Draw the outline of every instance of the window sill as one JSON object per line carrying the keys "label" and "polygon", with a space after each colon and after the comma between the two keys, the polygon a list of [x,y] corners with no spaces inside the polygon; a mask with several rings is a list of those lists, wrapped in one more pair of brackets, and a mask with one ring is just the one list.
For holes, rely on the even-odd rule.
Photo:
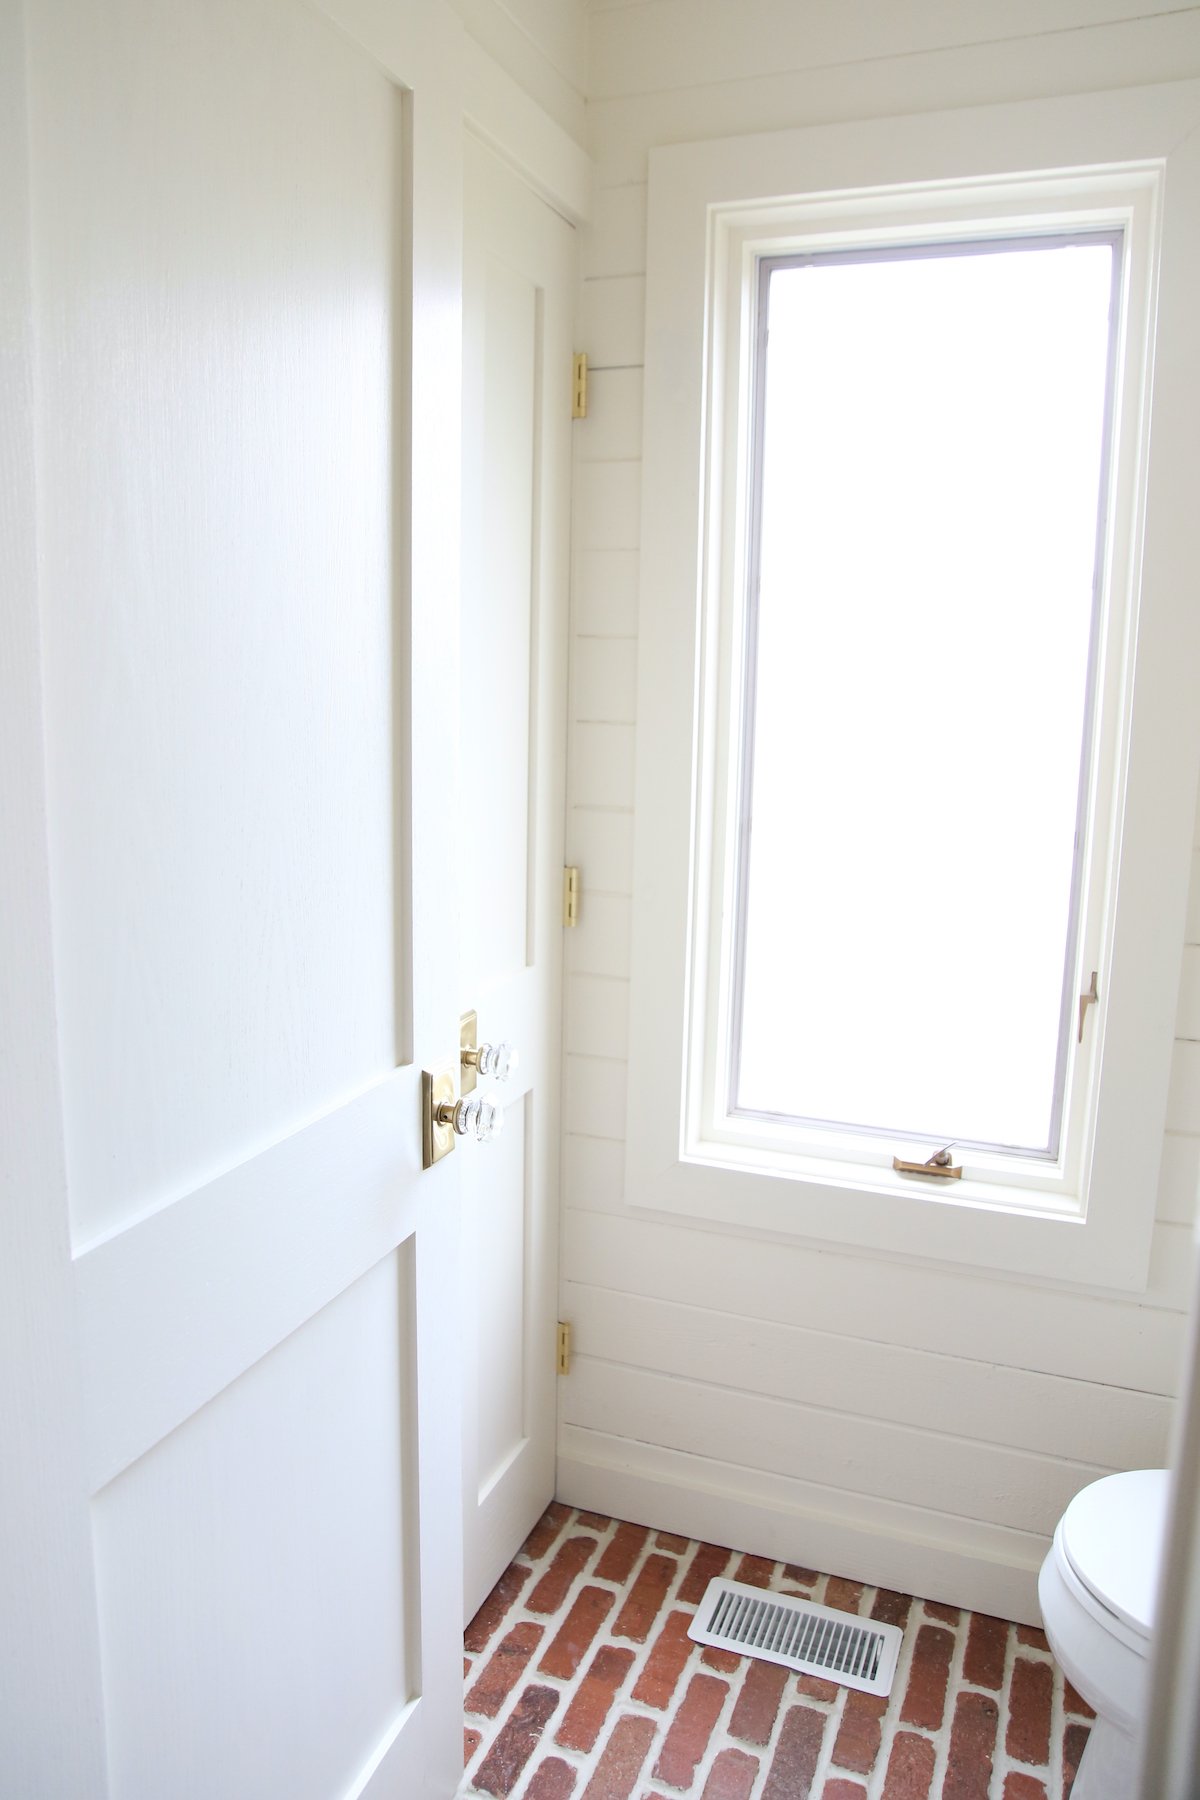
{"label": "window sill", "polygon": [[1133,1292],[1146,1291],[1154,1216],[1154,1182],[1115,1218],[1085,1217],[1077,1201],[970,1178],[939,1183],[881,1168],[808,1162],[802,1169],[794,1157],[713,1144],[671,1157],[640,1141],[636,1121],[631,1117],[625,1199],[635,1208],[818,1245],[940,1262],[1069,1284]]}

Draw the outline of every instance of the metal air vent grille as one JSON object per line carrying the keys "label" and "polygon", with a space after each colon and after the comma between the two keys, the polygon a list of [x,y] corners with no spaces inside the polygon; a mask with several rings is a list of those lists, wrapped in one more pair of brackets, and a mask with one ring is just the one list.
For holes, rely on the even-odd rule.
{"label": "metal air vent grille", "polygon": [[771,1593],[723,1578],[712,1579],[688,1631],[695,1642],[713,1645],[772,1662],[798,1672],[817,1674],[848,1687],[883,1696],[890,1692],[902,1639],[901,1631],[892,1625],[862,1619],[800,1598]]}

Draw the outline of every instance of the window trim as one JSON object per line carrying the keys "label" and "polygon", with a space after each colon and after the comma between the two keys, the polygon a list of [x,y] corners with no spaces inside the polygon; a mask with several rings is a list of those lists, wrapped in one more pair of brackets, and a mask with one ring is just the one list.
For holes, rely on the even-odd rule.
{"label": "window trim", "polygon": [[[696,810],[713,821],[711,860],[692,869],[709,943],[692,945],[698,1031],[685,1084],[684,1140],[690,1157],[720,1165],[747,1148],[778,1156],[782,1174],[820,1179],[822,1142],[847,1177],[886,1195],[912,1193],[914,1178],[895,1176],[890,1165],[893,1152],[921,1159],[921,1140],[879,1139],[877,1154],[846,1158],[854,1134],[735,1120],[722,1112],[723,1048],[731,1034],[733,936],[720,928],[736,907],[735,839],[739,797],[732,781],[745,680],[740,594],[750,521],[747,475],[753,429],[754,287],[760,259],[781,241],[814,249],[854,241],[973,241],[990,221],[1016,240],[1036,230],[1119,228],[1123,235],[1123,341],[1117,344],[1118,386],[1125,399],[1115,458],[1119,493],[1109,514],[1120,527],[1106,551],[1107,593],[1137,586],[1130,576],[1138,561],[1138,429],[1144,406],[1161,172],[1143,167],[966,184],[923,184],[917,192],[826,197],[776,207],[765,234],[755,208],[727,205],[712,209],[713,252],[707,279],[726,328],[710,337],[710,393],[726,410],[739,409],[736,451],[713,444],[701,504],[718,549],[700,581],[701,632],[709,621],[718,644],[699,694],[698,725],[713,738],[708,781],[697,786]],[[1064,1110],[1070,1121],[1056,1157],[1015,1159],[983,1150],[972,1151],[968,1178],[941,1196],[947,1205],[979,1201],[1029,1210],[1039,1202],[1078,1218],[1087,1171],[1087,1115],[1094,1110],[1103,1006],[1089,1019],[1083,1058],[1074,1059]],[[1119,691],[1134,621],[1127,608],[1109,607],[1099,635],[1108,688],[1097,709],[1108,728],[1090,746],[1087,862],[1111,855],[1111,838],[1094,844],[1096,801],[1118,783],[1125,701]],[[1105,899],[1102,887],[1080,929],[1076,954],[1108,977],[1108,945],[1095,904]],[[697,980],[700,959],[707,963],[704,983]],[[719,908],[707,900],[720,890]]]}
{"label": "window trim", "polygon": [[[1196,454],[1187,419],[1187,293],[1199,267],[1200,157],[1184,140],[1200,119],[1200,82],[673,147],[651,152],[635,881],[626,1190],[630,1205],[814,1240],[1125,1289],[1145,1287],[1167,1098],[1200,734],[1188,700],[1198,634],[1189,613],[1186,570],[1200,565],[1200,540],[1183,497]],[[697,1102],[716,1093],[715,1047],[728,1039],[710,1028],[710,996],[728,992],[710,923],[730,901],[709,879],[731,821],[718,771],[726,769],[739,680],[713,680],[716,667],[734,668],[728,609],[710,604],[716,575],[728,586],[737,547],[709,491],[735,495],[747,445],[746,314],[739,301],[755,256],[793,237],[798,216],[813,238],[874,230],[883,199],[915,236],[961,228],[965,237],[1000,213],[1012,228],[1108,222],[1126,226],[1130,307],[1123,357],[1143,347],[1154,394],[1154,446],[1145,453],[1149,392],[1121,410],[1118,466],[1132,472],[1129,538],[1109,566],[1142,570],[1135,659],[1108,651],[1101,678],[1131,724],[1102,780],[1124,777],[1126,802],[1110,847],[1116,905],[1098,927],[1108,946],[1099,1007],[1091,1009],[1093,1121],[1081,1141],[1080,1203],[1060,1170],[1031,1180],[1021,1197],[999,1174],[916,1192],[902,1176],[809,1158],[803,1171],[770,1140],[731,1142]],[[1164,305],[1156,310],[1157,243],[1164,224]],[[1142,496],[1151,486],[1144,544]]]}

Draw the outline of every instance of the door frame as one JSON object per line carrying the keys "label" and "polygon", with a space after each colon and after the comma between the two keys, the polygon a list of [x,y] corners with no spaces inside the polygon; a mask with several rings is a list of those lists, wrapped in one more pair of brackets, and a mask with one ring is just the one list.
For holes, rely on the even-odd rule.
{"label": "door frame", "polygon": [[1170,1452],[1170,1499],[1160,1573],[1148,1702],[1141,1732],[1141,1762],[1138,1800],[1191,1800],[1200,1753],[1200,1720],[1196,1705],[1197,1680],[1200,1675],[1200,1229],[1193,1231],[1193,1279],[1179,1396]]}
{"label": "door frame", "polygon": [[[0,1424],[8,1451],[0,1507],[0,1602],[9,1625],[0,1654],[0,1682],[8,1700],[0,1721],[0,1760],[16,1790],[34,1800],[67,1792],[102,1796],[107,1776],[74,1277],[69,1232],[51,928],[40,635],[29,147],[24,6],[0,8],[0,221],[7,250],[0,300],[0,648],[0,827],[6,847],[0,938],[0,1084],[6,1100],[0,1128],[0,1189],[8,1230],[0,1271]],[[461,342],[461,171],[464,116],[574,223],[587,217],[591,167],[587,155],[471,40],[440,0],[412,0],[401,10],[383,0],[315,0],[321,13],[359,45],[406,95],[409,260],[403,283],[415,300],[399,340],[411,349],[406,413],[421,453],[403,473],[411,547],[407,599],[411,628],[425,641],[456,643],[458,560],[431,523],[439,514],[423,497],[458,492]],[[446,1021],[437,1043],[417,1035],[404,1049],[420,1065],[445,1054],[457,1016],[457,968],[413,956],[407,920],[413,1018]],[[457,769],[447,768],[442,787],[414,780],[405,846],[453,858]],[[405,667],[412,734],[402,756],[420,744],[423,718],[448,699],[448,684],[415,683]],[[437,1654],[458,1657],[458,1621],[440,1624]]]}
{"label": "door frame", "polygon": [[[494,904],[487,880],[500,877],[486,862],[487,833],[463,890],[462,1005],[477,1012],[480,1038],[512,1038],[521,1056],[515,1079],[499,1096],[524,1148],[520,1193],[504,1148],[468,1158],[461,1185],[462,1259],[464,1620],[470,1620],[554,1494],[557,1420],[554,1336],[558,1307],[558,1218],[561,1178],[562,976],[564,941],[560,900],[564,851],[572,424],[569,395],[578,245],[575,230],[508,158],[500,157],[467,119],[464,168],[463,629],[460,744],[465,782],[502,769],[526,797],[523,854],[515,853],[526,881],[524,945],[510,941],[507,961],[482,923]],[[502,680],[497,695],[490,691],[503,645],[515,648],[527,626],[526,693]],[[516,336],[493,337],[515,325],[507,310],[519,290],[533,303]],[[517,1423],[488,1382],[502,1370]],[[519,481],[496,515],[494,481]],[[503,1453],[491,1432],[503,1418],[510,1433]],[[504,836],[515,847],[523,834],[510,815]],[[512,539],[495,531],[497,516],[513,521]],[[505,1263],[519,1238],[521,1259]],[[522,369],[520,393],[509,387]]]}
{"label": "door frame", "polygon": [[[54,1792],[103,1793],[106,1780],[99,1672],[99,1628],[92,1588],[89,1496],[83,1457],[83,1408],[74,1318],[51,939],[49,862],[46,832],[35,474],[34,359],[28,120],[23,8],[0,8],[0,221],[9,258],[0,295],[0,589],[6,597],[0,623],[4,685],[0,717],[0,825],[6,845],[0,941],[0,1092],[0,1187],[6,1219],[6,1255],[0,1259],[0,1424],[7,1447],[0,1549],[0,1590],[6,1615],[15,1622],[0,1647],[0,1682],[8,1701],[0,1722],[0,1759],[18,1791],[49,1800]],[[39,1748],[56,1744],[56,1768],[50,1772],[38,1764]]]}

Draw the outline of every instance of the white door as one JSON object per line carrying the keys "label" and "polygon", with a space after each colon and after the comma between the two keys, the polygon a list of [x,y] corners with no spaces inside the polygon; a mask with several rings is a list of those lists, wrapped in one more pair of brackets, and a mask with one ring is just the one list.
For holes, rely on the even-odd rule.
{"label": "white door", "polygon": [[464,1414],[465,1607],[469,1618],[554,1493],[563,827],[570,444],[570,318],[574,265],[574,231],[480,143],[467,138],[464,231],[464,446],[461,742],[464,801],[461,1010],[477,1012],[480,1041],[513,1044],[521,1060],[502,1087],[483,1075],[479,1083],[506,1103],[502,1136],[463,1155],[465,1409]]}
{"label": "white door", "polygon": [[[456,1049],[458,969],[454,864],[457,667],[446,618],[457,598],[459,109],[435,86],[412,109],[384,69],[303,0],[116,0],[101,8],[48,1],[28,9],[30,176],[47,823],[66,1186],[80,1348],[103,1739],[111,1800],[322,1800],[365,1793],[446,1800],[458,1780],[460,1556],[456,1257],[459,1155],[421,1173],[420,1066]],[[59,1793],[54,1743],[31,1749],[35,1792]]]}

